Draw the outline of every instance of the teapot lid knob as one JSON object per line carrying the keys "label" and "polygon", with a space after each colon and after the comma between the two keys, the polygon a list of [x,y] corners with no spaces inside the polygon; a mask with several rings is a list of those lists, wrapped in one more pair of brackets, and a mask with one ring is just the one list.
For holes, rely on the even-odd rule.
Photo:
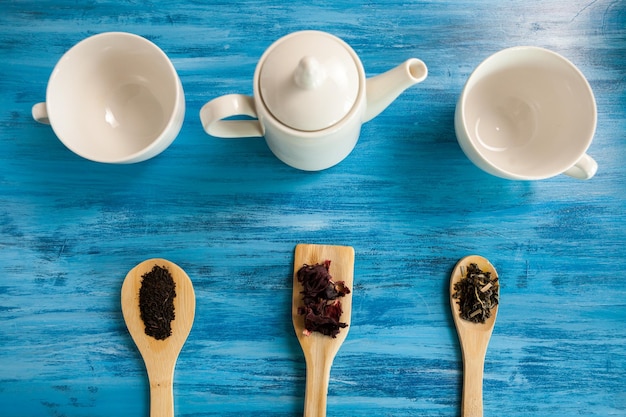
{"label": "teapot lid knob", "polygon": [[362,65],[356,54],[345,42],[330,34],[318,31],[300,31],[285,36],[277,41],[265,52],[259,64],[255,78],[255,94],[259,94],[262,101],[272,116],[285,126],[302,131],[318,131],[335,125],[346,117],[364,95],[365,76]]}
{"label": "teapot lid knob", "polygon": [[299,62],[294,74],[294,82],[301,88],[308,90],[314,89],[322,85],[326,78],[326,72],[317,59],[311,56],[304,56]]}

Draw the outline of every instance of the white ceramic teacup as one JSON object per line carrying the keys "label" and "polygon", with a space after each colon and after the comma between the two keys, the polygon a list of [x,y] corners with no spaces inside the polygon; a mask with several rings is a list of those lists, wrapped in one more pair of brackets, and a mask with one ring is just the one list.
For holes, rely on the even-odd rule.
{"label": "white ceramic teacup", "polygon": [[171,144],[181,129],[185,112],[185,101],[181,82],[173,65],[167,56],[158,46],[141,36],[122,32],[106,32],[86,38],[67,51],[55,66],[48,83],[45,102],[35,104],[32,109],[33,118],[42,123],[49,123],[57,136],[71,151],[90,160],[107,163],[130,163],[139,162],[156,156]]}
{"label": "white ceramic teacup", "polygon": [[556,53],[543,48],[523,46],[505,49],[490,56],[473,71],[466,83],[457,104],[455,116],[455,129],[459,144],[469,159],[480,168],[493,175],[508,179],[525,180],[537,180],[552,177],[562,173],[578,179],[588,179],[595,175],[598,163],[586,153],[592,141],[596,127],[597,113],[595,100],[591,87],[583,75],[570,61]]}

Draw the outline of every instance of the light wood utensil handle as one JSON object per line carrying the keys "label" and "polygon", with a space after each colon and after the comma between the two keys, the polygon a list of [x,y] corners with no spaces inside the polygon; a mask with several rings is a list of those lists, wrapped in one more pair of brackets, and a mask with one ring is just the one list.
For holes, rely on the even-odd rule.
{"label": "light wood utensil handle", "polygon": [[468,360],[464,360],[463,364],[464,374],[463,383],[462,402],[461,417],[483,417],[483,378],[485,355],[481,355],[477,355]]}
{"label": "light wood utensil handle", "polygon": [[173,368],[169,378],[162,374],[158,374],[158,377],[154,378],[149,373],[150,389],[150,417],[174,417],[173,382]]}
{"label": "light wood utensil handle", "polygon": [[146,367],[150,388],[150,417],[174,417],[174,411],[173,383],[176,358],[172,359],[162,356],[158,359],[146,362]]}
{"label": "light wood utensil handle", "polygon": [[306,373],[306,384],[304,408],[304,417],[325,417],[327,410],[327,394],[329,385],[330,373],[333,359],[331,356],[330,360],[318,361],[315,365],[313,364],[314,358],[307,358]]}

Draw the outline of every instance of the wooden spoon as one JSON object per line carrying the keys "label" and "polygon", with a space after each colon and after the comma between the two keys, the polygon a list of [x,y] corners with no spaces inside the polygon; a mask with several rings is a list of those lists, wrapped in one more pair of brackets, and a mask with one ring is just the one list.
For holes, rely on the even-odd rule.
{"label": "wooden spoon", "polygon": [[[331,367],[334,359],[340,347],[346,338],[350,326],[353,288],[354,260],[354,251],[352,247],[342,246],[299,244],[295,248],[293,287],[292,318],[295,332],[302,348],[305,357],[306,367],[306,383],[304,407],[304,417],[326,417],[327,396]],[[329,271],[334,281],[344,281],[346,286],[351,290],[350,294],[340,298],[343,312],[339,321],[347,323],[348,327],[340,329],[339,334],[334,338],[315,332],[307,336],[304,332],[304,317],[297,312],[298,307],[302,305],[302,284],[297,280],[296,273],[305,264],[313,265],[330,259],[331,263]]]}
{"label": "wooden spoon", "polygon": [[453,317],[462,351],[464,376],[463,383],[461,417],[483,417],[483,402],[482,398],[484,365],[487,348],[495,323],[498,307],[492,308],[490,317],[483,323],[475,323],[461,318],[459,305],[457,303],[457,299],[453,298],[455,283],[462,279],[469,264],[474,263],[484,272],[490,272],[493,278],[497,277],[497,272],[488,260],[478,255],[472,255],[461,259],[456,265],[451,275],[450,286],[450,301]]}
{"label": "wooden spoon", "polygon": [[[149,259],[139,264],[128,273],[122,286],[121,295],[122,312],[128,329],[144,360],[150,384],[150,417],[174,417],[173,383],[174,369],[179,354],[191,330],[195,313],[195,295],[191,281],[186,273],[177,265],[164,259]],[[171,322],[172,334],[164,340],[158,340],[146,334],[143,320],[141,319],[139,305],[139,293],[143,275],[152,270],[155,265],[167,268],[175,283],[174,313],[176,318]]]}

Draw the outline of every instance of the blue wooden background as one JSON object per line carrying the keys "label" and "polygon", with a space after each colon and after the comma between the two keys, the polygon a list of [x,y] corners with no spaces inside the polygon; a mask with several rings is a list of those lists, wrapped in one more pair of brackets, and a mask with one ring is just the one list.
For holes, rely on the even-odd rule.
{"label": "blue wooden background", "polygon": [[[501,305],[485,367],[485,416],[626,416],[626,13],[624,0],[326,1],[25,1],[0,1],[0,415],[5,416],[148,416],[148,385],[143,363],[124,325],[119,303],[122,280],[130,269],[147,258],[164,257],[182,266],[193,280],[197,297],[196,321],[178,363],[175,378],[175,409],[178,416],[299,416],[303,410],[304,361],[290,321],[292,255],[297,242],[353,245],[356,256],[352,327],[331,371],[328,416],[454,416],[460,414],[461,358],[446,293],[450,271],[458,259],[473,252],[489,258],[501,274]],[[376,75],[415,55],[429,66],[428,80],[406,92],[381,115],[364,126],[358,145],[348,159],[332,169],[315,173],[298,172],[277,160],[259,139],[221,140],[204,134],[197,114],[205,101],[226,93],[251,93],[254,66],[265,49],[277,38],[298,29],[326,30],[346,40],[360,55],[368,75]],[[452,122],[456,98],[470,72],[482,59],[502,48],[525,44],[548,47],[571,59],[587,76],[596,94],[599,114],[597,133],[589,152],[599,163],[598,175],[586,183],[563,176],[539,182],[514,182],[491,177],[471,165],[456,143]],[[68,48],[89,35],[112,30],[133,32],[154,41],[171,57],[185,88],[187,107],[185,123],[177,140],[158,158],[135,165],[104,165],[81,159],[64,148],[49,128],[31,120],[31,105],[44,99],[47,80],[55,63]]]}

